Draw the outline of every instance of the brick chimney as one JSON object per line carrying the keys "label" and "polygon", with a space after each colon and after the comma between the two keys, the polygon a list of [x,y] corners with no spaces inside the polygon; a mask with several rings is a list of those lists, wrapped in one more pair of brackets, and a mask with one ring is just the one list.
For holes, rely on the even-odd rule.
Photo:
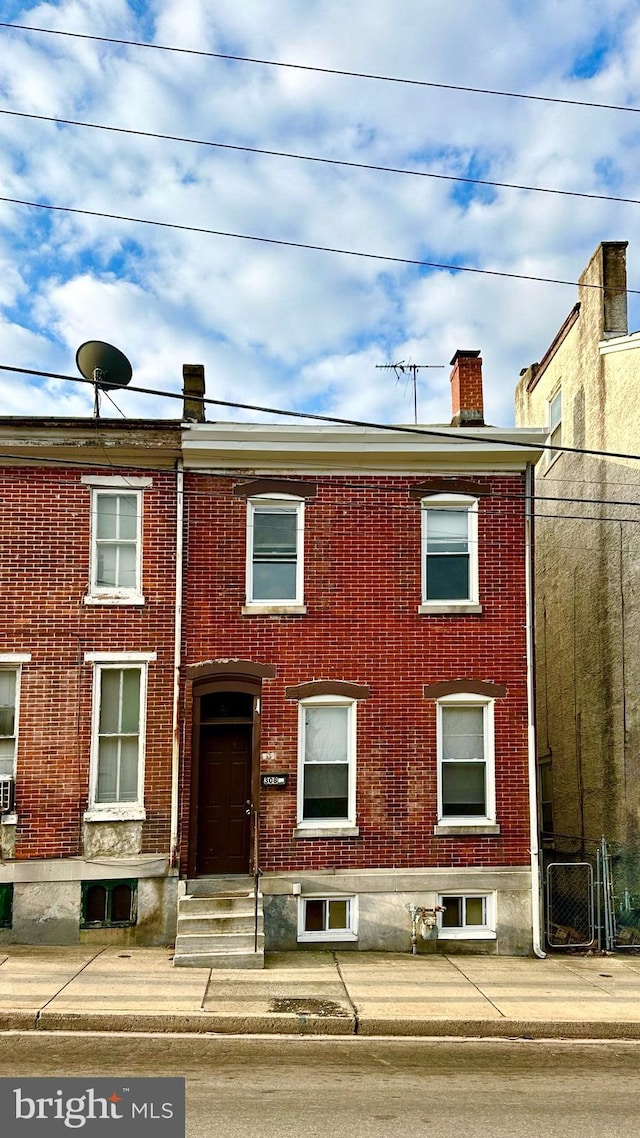
{"label": "brick chimney", "polygon": [[452,411],[451,426],[484,426],[482,371],[482,361],[479,350],[458,350],[451,361],[452,369],[451,375]]}
{"label": "brick chimney", "polygon": [[205,422],[205,406],[203,400],[205,393],[205,378],[204,365],[198,364],[183,364],[183,421],[194,422]]}

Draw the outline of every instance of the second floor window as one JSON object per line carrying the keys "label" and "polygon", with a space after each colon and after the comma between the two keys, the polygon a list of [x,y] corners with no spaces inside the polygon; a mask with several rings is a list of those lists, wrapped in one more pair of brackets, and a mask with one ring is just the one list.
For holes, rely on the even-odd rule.
{"label": "second floor window", "polygon": [[304,503],[298,500],[282,498],[249,501],[248,508],[247,558],[247,603],[268,605],[281,604],[303,604],[303,531]]}
{"label": "second floor window", "polygon": [[423,501],[423,604],[462,604],[477,603],[478,595],[477,500],[461,496],[451,497],[435,495]]}
{"label": "second floor window", "polygon": [[139,491],[124,492],[93,490],[92,528],[91,593],[97,595],[112,595],[121,597],[140,593],[141,504],[141,495]]}

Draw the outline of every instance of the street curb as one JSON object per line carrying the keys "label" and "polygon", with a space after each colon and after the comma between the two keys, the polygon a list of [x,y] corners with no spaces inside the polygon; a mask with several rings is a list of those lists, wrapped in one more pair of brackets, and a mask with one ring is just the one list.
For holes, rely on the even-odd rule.
{"label": "street curb", "polygon": [[121,1012],[101,1013],[36,1011],[0,1011],[0,1033],[17,1032],[92,1032],[149,1034],[268,1035],[335,1037],[356,1036],[366,1038],[382,1037],[494,1039],[575,1039],[640,1040],[640,1021],[568,1021],[493,1019],[389,1019],[307,1015],[303,1013],[261,1014],[213,1014],[205,1012],[178,1014],[140,1014]]}

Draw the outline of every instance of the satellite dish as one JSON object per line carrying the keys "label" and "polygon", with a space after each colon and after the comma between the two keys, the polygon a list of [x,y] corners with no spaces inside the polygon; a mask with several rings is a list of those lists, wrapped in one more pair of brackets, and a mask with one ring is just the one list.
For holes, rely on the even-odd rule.
{"label": "satellite dish", "polygon": [[95,384],[97,389],[108,390],[126,386],[132,378],[132,367],[128,359],[118,348],[101,341],[89,341],[82,344],[76,352],[76,362],[78,369],[83,376]]}

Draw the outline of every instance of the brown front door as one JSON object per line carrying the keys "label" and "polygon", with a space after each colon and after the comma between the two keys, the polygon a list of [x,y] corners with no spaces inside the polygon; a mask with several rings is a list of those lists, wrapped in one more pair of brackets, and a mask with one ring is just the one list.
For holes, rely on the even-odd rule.
{"label": "brown front door", "polygon": [[218,724],[201,725],[198,794],[197,875],[231,874],[247,874],[250,867],[251,814],[252,727],[250,723]]}

